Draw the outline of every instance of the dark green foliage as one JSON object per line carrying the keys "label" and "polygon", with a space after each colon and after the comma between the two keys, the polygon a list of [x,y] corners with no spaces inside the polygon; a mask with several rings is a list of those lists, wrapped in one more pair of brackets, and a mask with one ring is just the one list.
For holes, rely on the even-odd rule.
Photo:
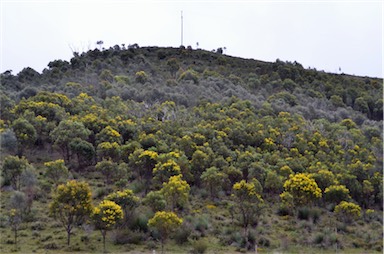
{"label": "dark green foliage", "polygon": [[150,191],[146,196],[143,201],[143,204],[149,206],[152,210],[155,214],[155,212],[164,210],[166,206],[166,201],[163,195],[160,191]]}
{"label": "dark green foliage", "polygon": [[7,151],[11,153],[15,152],[17,147],[17,139],[13,130],[9,129],[6,130],[5,130],[1,133],[0,134],[0,138],[1,150],[3,151]]}
{"label": "dark green foliage", "polygon": [[105,183],[106,185],[111,184],[111,181],[114,180],[118,179],[119,176],[121,176],[120,167],[119,169],[118,164],[110,160],[103,160],[99,162],[95,165],[95,167],[96,171],[100,172],[103,176],[105,180]]}
{"label": "dark green foliage", "polygon": [[141,243],[141,242],[145,240],[146,236],[143,232],[139,231],[132,231],[124,229],[120,230],[117,230],[114,235],[113,238],[113,240],[114,244],[121,245],[129,244],[133,244],[137,245]]}
{"label": "dark green foliage", "polygon": [[310,209],[307,207],[303,207],[299,209],[298,210],[298,219],[303,220],[308,220],[310,217]]}
{"label": "dark green foliage", "polygon": [[184,222],[183,226],[178,228],[175,233],[174,235],[174,239],[178,245],[183,245],[188,243],[192,232],[192,229],[190,225]]}
{"label": "dark green foliage", "polygon": [[205,233],[209,226],[209,224],[207,219],[208,218],[204,216],[200,216],[195,218],[194,219],[192,223],[195,230],[199,232],[203,237]]}
{"label": "dark green foliage", "polygon": [[174,77],[176,73],[179,69],[180,68],[180,64],[178,60],[175,58],[171,58],[167,60],[167,65],[172,76]]}
{"label": "dark green foliage", "polygon": [[33,145],[37,138],[37,134],[36,130],[32,124],[31,124],[26,120],[22,118],[19,118],[13,122],[12,127],[13,130],[17,139],[18,147],[18,155],[21,156],[23,155],[23,152],[26,147]]}
{"label": "dark green foliage", "polygon": [[260,237],[258,240],[258,245],[264,247],[268,248],[269,246],[270,248],[271,243],[270,239],[266,237]]}
{"label": "dark green foliage", "polygon": [[138,72],[137,72],[135,76],[136,80],[136,82],[143,84],[146,82],[147,82],[148,78],[148,76],[144,71],[140,71]]}
{"label": "dark green foliage", "polygon": [[281,92],[276,94],[275,94],[269,97],[268,100],[270,102],[276,102],[280,100],[289,105],[289,106],[293,106],[297,105],[297,100],[296,96],[291,94],[287,92]]}
{"label": "dark green foliage", "polygon": [[61,121],[59,125],[50,133],[50,136],[54,142],[54,145],[60,149],[63,155],[66,162],[69,162],[71,157],[71,151],[70,146],[71,142],[77,139],[85,139],[89,136],[91,132],[86,128],[85,128],[83,123],[69,120],[64,120],[66,121]]}
{"label": "dark green foliage", "polygon": [[150,219],[150,215],[141,213],[139,213],[134,216],[130,225],[129,224],[129,228],[133,231],[140,231],[145,233],[148,232],[148,220]]}
{"label": "dark green foliage", "polygon": [[20,158],[16,156],[6,156],[2,164],[2,170],[1,172],[4,179],[4,185],[12,185],[13,189],[20,190],[21,184],[21,176],[23,172],[27,169],[28,163],[28,162],[24,157]]}
{"label": "dark green foliage", "polygon": [[278,209],[277,212],[278,215],[280,216],[293,215],[293,212],[291,208],[286,206],[287,205],[281,204]]}
{"label": "dark green foliage", "polygon": [[33,87],[27,87],[23,89],[19,94],[19,98],[22,99],[22,98],[27,99],[30,97],[35,96],[37,93],[37,89]]}
{"label": "dark green foliage", "polygon": [[10,198],[10,207],[11,209],[15,209],[22,220],[27,214],[28,210],[28,202],[27,197],[24,193],[19,191],[14,191],[16,192],[13,192]]}
{"label": "dark green foliage", "polygon": [[90,143],[86,141],[79,138],[74,138],[69,144],[71,152],[76,155],[78,163],[79,168],[93,164],[94,160],[94,158],[96,154],[94,146]]}
{"label": "dark green foliage", "polygon": [[197,240],[192,243],[192,248],[191,253],[196,254],[202,254],[206,252],[208,248],[208,244],[206,239],[202,238],[198,240]]}
{"label": "dark green foliage", "polygon": [[179,79],[182,80],[188,80],[193,81],[194,84],[197,84],[198,82],[198,74],[193,70],[191,69],[186,71],[181,74]]}
{"label": "dark green foliage", "polygon": [[337,95],[332,95],[330,98],[331,103],[336,107],[344,107],[345,105],[341,97]]}
{"label": "dark green foliage", "polygon": [[17,76],[18,76],[18,80],[21,82],[29,82],[34,81],[39,78],[40,74],[33,69],[29,67],[27,67],[22,70],[22,71],[19,72]]}

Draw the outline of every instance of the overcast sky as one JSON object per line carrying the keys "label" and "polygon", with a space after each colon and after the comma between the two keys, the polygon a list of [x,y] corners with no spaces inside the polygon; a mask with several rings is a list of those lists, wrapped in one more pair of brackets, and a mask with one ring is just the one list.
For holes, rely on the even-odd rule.
{"label": "overcast sky", "polygon": [[278,58],[284,61],[297,61],[306,68],[310,67],[329,72],[338,72],[340,66],[341,72],[363,76],[382,77],[383,39],[383,1],[287,1],[113,1],[84,0],[70,1],[31,1],[1,0],[1,6],[1,73],[11,69],[15,75],[26,66],[41,72],[49,62],[57,59],[70,60],[72,53],[71,49],[82,51],[95,48],[97,40],[102,40],[106,48],[116,45],[137,43],[141,46],[167,46],[178,47],[181,43],[181,10],[184,18],[184,45],[196,48],[196,42],[203,49],[209,50],[225,47],[228,55],[267,61],[274,61]]}

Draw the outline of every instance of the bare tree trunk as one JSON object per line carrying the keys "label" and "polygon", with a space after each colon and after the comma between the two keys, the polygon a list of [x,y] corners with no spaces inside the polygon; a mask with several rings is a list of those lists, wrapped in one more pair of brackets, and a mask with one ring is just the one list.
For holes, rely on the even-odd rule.
{"label": "bare tree trunk", "polygon": [[69,246],[70,245],[70,241],[71,227],[69,226],[67,226],[67,245]]}
{"label": "bare tree trunk", "polygon": [[70,232],[67,232],[67,244],[69,247],[70,243]]}
{"label": "bare tree trunk", "polygon": [[16,226],[15,228],[14,226],[14,233],[15,247],[16,251],[18,247],[17,242],[18,235],[17,232],[18,231]]}
{"label": "bare tree trunk", "polygon": [[101,233],[102,231],[103,241],[103,252],[106,253],[105,239],[106,237],[106,230],[102,230]]}

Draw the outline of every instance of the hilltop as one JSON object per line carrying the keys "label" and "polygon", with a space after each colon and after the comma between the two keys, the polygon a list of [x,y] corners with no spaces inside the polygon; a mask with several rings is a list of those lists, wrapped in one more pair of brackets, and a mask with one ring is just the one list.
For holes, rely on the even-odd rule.
{"label": "hilltop", "polygon": [[[276,251],[293,253],[312,252],[381,252],[383,248],[383,206],[383,151],[382,147],[383,93],[383,79],[328,73],[304,68],[300,63],[277,61],[273,63],[227,56],[220,49],[215,52],[185,48],[140,47],[136,44],[126,47],[115,46],[107,49],[76,53],[70,61],[53,60],[41,74],[27,67],[15,76],[9,70],[1,74],[1,118],[0,122],[1,154],[1,183],[0,252],[100,252],[105,242],[107,251],[119,252],[136,251],[150,252],[165,243],[165,250],[175,253],[234,252],[254,251],[256,245],[260,253]],[[85,198],[79,207],[84,216],[68,227],[63,223],[61,211],[69,208],[63,204],[72,197]],[[86,195],[65,194],[64,188],[82,189]],[[115,213],[101,219],[103,210]],[[161,216],[167,219],[160,223]]]}
{"label": "hilltop", "polygon": [[177,48],[139,47],[135,44],[126,49],[117,45],[102,51],[96,49],[81,54],[75,53],[70,62],[59,60],[51,61],[41,75],[30,68],[25,68],[15,76],[6,71],[1,76],[3,93],[16,101],[34,95],[40,90],[63,93],[72,98],[82,92],[102,99],[118,95],[124,100],[132,100],[151,104],[171,100],[178,104],[186,106],[194,106],[203,101],[215,102],[234,96],[241,99],[251,101],[253,105],[260,106],[266,102],[279,109],[284,108],[295,111],[310,119],[322,118],[337,119],[339,114],[347,114],[351,117],[366,117],[373,120],[382,120],[382,79],[325,73],[310,69],[304,69],[302,65],[296,62],[284,62],[277,60],[273,63],[228,56],[208,51]]}

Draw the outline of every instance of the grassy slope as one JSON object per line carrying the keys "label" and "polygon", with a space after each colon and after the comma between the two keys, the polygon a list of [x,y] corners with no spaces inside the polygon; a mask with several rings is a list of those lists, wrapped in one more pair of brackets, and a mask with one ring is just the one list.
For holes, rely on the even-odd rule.
{"label": "grassy slope", "polygon": [[[259,253],[382,253],[371,248],[379,247],[382,242],[382,224],[379,218],[366,222],[362,220],[348,225],[338,222],[331,212],[320,210],[321,216],[315,224],[312,219],[304,220],[294,219],[290,216],[278,216],[275,212],[277,208],[277,204],[265,211],[255,232],[258,239],[266,239],[268,246],[259,246]],[[70,248],[66,244],[66,234],[61,225],[47,215],[47,207],[50,200],[50,195],[41,191],[39,200],[34,201],[30,222],[23,223],[19,231],[18,246],[17,251],[21,253],[62,253],[69,252],[100,253],[102,249],[102,238],[100,232],[86,227],[74,229]],[[223,246],[222,241],[236,236],[240,237],[239,227],[231,222],[229,213],[223,202],[214,202],[197,196],[192,197],[189,210],[189,218],[204,218],[206,222],[203,233],[208,253],[236,253],[246,251],[233,246]],[[152,253],[153,248],[160,252],[160,244],[154,240],[147,240],[141,241],[137,244],[131,244],[117,245],[113,244],[114,238],[114,232],[109,232],[107,238],[107,250],[112,253],[116,252],[133,253]],[[15,252],[13,233],[8,227],[0,227],[0,253],[6,253]],[[169,240],[165,249],[167,253],[186,253],[193,249],[193,241],[180,245],[173,240]],[[96,175],[92,178],[86,178],[92,188],[94,198],[103,188],[103,181]],[[11,192],[2,190],[1,197],[1,207],[3,212]],[[37,161],[44,160],[44,156],[51,158],[51,154],[39,154],[32,157]],[[376,239],[377,244],[368,249],[364,240],[371,240]],[[42,181],[42,175],[41,164],[37,163],[35,165]],[[319,238],[323,239],[321,243],[317,244]]]}

